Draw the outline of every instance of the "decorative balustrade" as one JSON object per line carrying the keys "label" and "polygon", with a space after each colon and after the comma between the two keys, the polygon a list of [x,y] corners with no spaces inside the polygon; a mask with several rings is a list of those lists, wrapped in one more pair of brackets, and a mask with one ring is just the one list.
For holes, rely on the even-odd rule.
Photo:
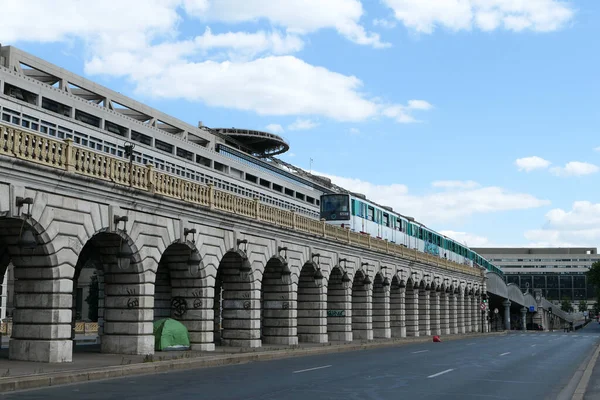
{"label": "decorative balustrade", "polygon": [[205,185],[156,171],[151,165],[141,165],[100,153],[87,148],[74,146],[72,139],[60,140],[0,124],[0,153],[9,156],[103,180],[178,199],[219,211],[243,216],[282,227],[336,240],[404,258],[480,277],[482,272],[475,268],[459,264],[360,233],[355,232],[298,214],[294,212],[263,204],[258,201],[217,190],[211,185]]}

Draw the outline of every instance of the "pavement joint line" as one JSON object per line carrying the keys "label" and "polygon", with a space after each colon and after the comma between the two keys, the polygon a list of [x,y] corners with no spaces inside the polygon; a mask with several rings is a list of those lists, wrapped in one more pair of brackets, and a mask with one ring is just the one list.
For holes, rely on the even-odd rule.
{"label": "pavement joint line", "polygon": [[454,369],[449,369],[442,371],[438,373],[429,376],[426,378],[432,378],[437,377],[444,374],[454,371]]}
{"label": "pavement joint line", "polygon": [[600,351],[600,345],[598,345],[592,357],[588,363],[586,367],[574,393],[571,399],[574,400],[583,400],[586,391],[589,384],[590,378],[599,355]]}
{"label": "pavement joint line", "polygon": [[306,372],[323,369],[331,367],[333,365],[324,365],[326,366],[322,366],[305,369],[301,370],[293,371],[294,375],[296,373],[301,373]]}
{"label": "pavement joint line", "polygon": [[[400,338],[377,342],[346,344],[340,344],[300,349],[294,348],[223,354],[159,361],[102,367],[81,368],[77,370],[60,371],[9,377],[0,377],[0,393],[35,389],[127,377],[213,367],[218,367],[279,359],[375,349],[397,347],[420,343],[427,343],[431,342],[431,337],[419,337],[417,338]],[[505,331],[495,332],[447,336],[446,341],[463,340],[473,338],[489,338],[507,335]]]}
{"label": "pavement joint line", "polygon": [[412,352],[412,354],[416,354],[430,351],[428,350],[420,350],[418,351]]}
{"label": "pavement joint line", "polygon": [[500,356],[504,356],[512,353],[510,352],[506,352],[499,355]]}

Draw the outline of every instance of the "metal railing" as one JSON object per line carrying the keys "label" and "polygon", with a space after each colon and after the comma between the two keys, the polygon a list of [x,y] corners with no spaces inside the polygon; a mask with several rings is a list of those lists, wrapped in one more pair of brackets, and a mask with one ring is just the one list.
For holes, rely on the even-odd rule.
{"label": "metal railing", "polygon": [[0,124],[0,154],[126,186],[184,201],[211,209],[249,218],[274,225],[385,253],[409,260],[423,263],[449,270],[481,277],[483,272],[477,268],[460,264],[383,240],[328,224],[324,221],[297,214],[294,210],[286,210],[261,203],[256,199],[250,199],[215,189],[213,185],[206,185],[156,171],[152,165],[141,165],[92,151],[91,149],[74,146],[72,139],[60,140]]}

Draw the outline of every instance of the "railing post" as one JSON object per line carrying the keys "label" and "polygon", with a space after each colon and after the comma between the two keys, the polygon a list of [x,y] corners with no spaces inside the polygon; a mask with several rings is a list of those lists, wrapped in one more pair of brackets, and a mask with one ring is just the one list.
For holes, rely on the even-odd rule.
{"label": "railing post", "polygon": [[215,207],[215,203],[214,198],[215,200],[214,185],[211,183],[209,183],[208,188],[208,204],[210,209],[214,209]]}
{"label": "railing post", "polygon": [[260,205],[259,198],[254,198],[254,208],[255,218],[256,220],[260,220]]}
{"label": "railing post", "polygon": [[21,156],[19,154],[20,141],[21,137],[21,131],[19,130],[12,129],[8,129],[8,133],[10,138],[10,133],[12,130],[13,136],[12,151],[15,156],[17,157]]}
{"label": "railing post", "polygon": [[146,167],[147,171],[146,176],[146,187],[149,192],[153,194],[155,193],[155,173],[151,164],[147,164]]}
{"label": "railing post", "polygon": [[368,235],[368,247],[370,250],[372,246],[371,241],[371,236],[370,234],[366,234]]}
{"label": "railing post", "polygon": [[322,236],[325,237],[326,237],[326,220],[323,218],[320,219],[322,226]]}
{"label": "railing post", "polygon": [[389,241],[387,240],[385,240],[386,246],[386,253],[389,253]]}
{"label": "railing post", "polygon": [[74,151],[73,140],[69,138],[65,139],[64,140],[64,141],[66,145],[64,149],[65,149],[65,170],[71,172],[75,170],[75,163],[73,151]]}
{"label": "railing post", "polygon": [[347,234],[347,241],[350,245],[351,241],[350,227],[349,227],[346,228]]}
{"label": "railing post", "polygon": [[297,217],[296,210],[291,210],[292,222],[292,229],[295,230],[297,229]]}

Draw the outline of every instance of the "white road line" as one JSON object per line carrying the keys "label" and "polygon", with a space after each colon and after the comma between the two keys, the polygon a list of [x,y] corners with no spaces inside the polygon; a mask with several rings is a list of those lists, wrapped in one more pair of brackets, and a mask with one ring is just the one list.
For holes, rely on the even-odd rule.
{"label": "white road line", "polygon": [[454,370],[455,369],[447,369],[449,370],[442,371],[438,373],[429,376],[426,378],[433,378],[450,372]]}
{"label": "white road line", "polygon": [[505,352],[507,353],[503,353],[498,356],[504,356],[509,354],[512,352]]}
{"label": "white road line", "polygon": [[412,352],[412,354],[416,354],[430,351],[428,350],[422,350],[418,351]]}
{"label": "white road line", "polygon": [[312,368],[295,371],[292,373],[300,373],[305,372],[322,369],[331,367],[333,365],[327,365],[323,366],[317,367]]}
{"label": "white road line", "polygon": [[537,344],[533,344],[532,346],[531,344],[531,347],[535,347],[536,345]]}

